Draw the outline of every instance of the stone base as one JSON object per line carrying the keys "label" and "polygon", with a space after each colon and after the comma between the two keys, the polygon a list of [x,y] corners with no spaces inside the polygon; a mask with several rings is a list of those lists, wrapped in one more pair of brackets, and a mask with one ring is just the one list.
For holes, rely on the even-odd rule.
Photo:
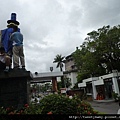
{"label": "stone base", "polygon": [[0,106],[3,107],[7,108],[8,107],[12,107],[12,106],[17,109],[21,109],[24,105],[25,104],[29,104],[29,98],[30,88],[29,90],[30,86],[30,80],[32,79],[32,75],[29,71],[17,70],[11,70],[11,71],[7,73],[1,72],[0,75]]}

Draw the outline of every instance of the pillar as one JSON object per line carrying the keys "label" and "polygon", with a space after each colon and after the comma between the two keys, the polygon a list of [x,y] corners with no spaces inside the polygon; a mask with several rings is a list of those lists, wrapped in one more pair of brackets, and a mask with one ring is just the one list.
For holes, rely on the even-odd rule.
{"label": "pillar", "polygon": [[52,88],[54,92],[57,92],[57,78],[56,77],[52,77]]}
{"label": "pillar", "polygon": [[113,91],[116,93],[118,93],[118,96],[120,94],[118,85],[117,78],[115,77],[112,78],[113,86]]}
{"label": "pillar", "polygon": [[93,99],[95,100],[97,95],[96,86],[94,85],[94,81],[92,79],[92,83],[93,93]]}

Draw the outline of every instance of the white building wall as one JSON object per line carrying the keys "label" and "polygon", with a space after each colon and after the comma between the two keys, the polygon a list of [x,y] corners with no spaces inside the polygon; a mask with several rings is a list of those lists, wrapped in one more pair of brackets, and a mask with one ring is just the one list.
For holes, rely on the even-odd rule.
{"label": "white building wall", "polygon": [[76,82],[77,84],[77,73],[76,72],[73,72],[66,74],[66,78],[67,77],[71,79],[71,85],[72,83],[71,88],[75,87],[74,86]]}
{"label": "white building wall", "polygon": [[93,94],[93,99],[96,99],[97,91],[96,90],[96,86],[94,85],[94,81],[92,81]]}
{"label": "white building wall", "polygon": [[117,77],[120,76],[120,75],[119,71],[118,73],[112,73],[105,75],[97,77],[90,78],[86,79],[83,80],[83,82],[78,84],[78,86],[79,88],[84,87],[86,87],[86,83],[91,81],[92,83],[93,95],[93,99],[96,99],[97,94],[96,87],[98,85],[104,85],[104,80],[110,78],[112,78],[113,88],[113,90],[116,94],[117,92],[119,96],[120,94],[119,88],[118,84]]}
{"label": "white building wall", "polygon": [[120,94],[120,93],[118,85],[117,78],[115,77],[112,78],[113,86],[113,90],[116,94],[117,92],[119,96]]}
{"label": "white building wall", "polygon": [[74,87],[74,86],[77,82],[77,73],[73,72],[72,74],[71,72],[71,77],[72,77],[71,81],[73,81],[72,88]]}

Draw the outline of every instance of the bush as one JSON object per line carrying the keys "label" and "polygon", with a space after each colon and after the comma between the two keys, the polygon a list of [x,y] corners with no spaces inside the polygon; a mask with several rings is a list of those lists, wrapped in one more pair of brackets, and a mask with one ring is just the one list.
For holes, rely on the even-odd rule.
{"label": "bush", "polygon": [[76,96],[75,96],[71,99],[66,96],[62,95],[53,94],[51,95],[45,96],[45,97],[41,99],[39,105],[38,103],[30,104],[31,105],[25,104],[21,110],[16,110],[13,108],[8,108],[4,109],[2,106],[0,109],[0,114],[97,114],[100,112],[95,111],[91,106],[90,104],[84,101],[82,101]]}
{"label": "bush", "polygon": [[76,106],[77,110],[77,114],[98,114],[99,112],[94,110],[91,105],[87,102],[83,100],[83,101],[80,100],[78,96],[74,96],[73,99],[74,100],[77,102],[77,108]]}
{"label": "bush", "polygon": [[52,112],[54,114],[76,114],[77,112],[77,108],[74,106],[77,106],[77,102],[74,100],[72,100],[67,97],[62,95],[53,94],[48,96],[47,96],[43,98],[40,102],[40,106],[42,110],[42,112],[40,113],[45,114],[49,112]]}
{"label": "bush", "polygon": [[118,101],[120,98],[118,95],[119,94],[114,92],[113,91],[112,96],[115,100],[116,101]]}
{"label": "bush", "polygon": [[40,101],[40,107],[42,108],[41,113],[44,114],[51,112],[53,114],[97,114],[98,112],[93,109],[90,104],[84,101],[81,101],[79,97],[75,96],[71,99],[70,99],[67,97],[66,96],[53,94],[54,95],[50,95],[44,98]]}

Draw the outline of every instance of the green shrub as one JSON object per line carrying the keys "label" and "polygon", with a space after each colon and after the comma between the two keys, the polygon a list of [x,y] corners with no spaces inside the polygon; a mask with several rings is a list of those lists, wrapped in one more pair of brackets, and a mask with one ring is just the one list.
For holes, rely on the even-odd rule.
{"label": "green shrub", "polygon": [[62,95],[52,94],[53,95],[49,95],[43,98],[40,102],[40,106],[42,109],[41,113],[44,114],[49,113],[47,112],[52,112],[54,114],[76,114],[77,112],[77,107],[74,106],[77,106],[77,102],[74,100],[72,100],[67,97]]}
{"label": "green shrub", "polygon": [[87,102],[83,100],[82,102],[81,99],[80,100],[78,96],[74,96],[73,99],[74,100],[77,102],[77,114],[98,114],[99,112],[93,109],[91,105]]}
{"label": "green shrub", "polygon": [[113,92],[112,95],[112,96],[115,100],[116,101],[120,100],[119,99],[118,93]]}
{"label": "green shrub", "polygon": [[46,96],[45,97],[41,99],[39,105],[38,103],[30,104],[31,105],[25,104],[22,109],[18,110],[16,110],[13,108],[8,108],[4,109],[2,106],[0,109],[0,114],[99,114],[99,112],[94,110],[89,103],[85,102],[86,101],[81,101],[79,97],[75,96],[71,99],[66,96],[62,95],[54,94]]}
{"label": "green shrub", "polygon": [[93,109],[90,104],[84,101],[81,101],[79,97],[75,96],[71,99],[70,99],[67,97],[66,96],[53,94],[54,95],[50,95],[45,97],[40,101],[41,113],[41,114],[45,114],[51,112],[53,114],[98,114],[98,112]]}
{"label": "green shrub", "polygon": [[20,114],[41,114],[41,109],[39,105],[40,104],[29,104],[31,105],[26,105],[23,109],[22,113]]}

